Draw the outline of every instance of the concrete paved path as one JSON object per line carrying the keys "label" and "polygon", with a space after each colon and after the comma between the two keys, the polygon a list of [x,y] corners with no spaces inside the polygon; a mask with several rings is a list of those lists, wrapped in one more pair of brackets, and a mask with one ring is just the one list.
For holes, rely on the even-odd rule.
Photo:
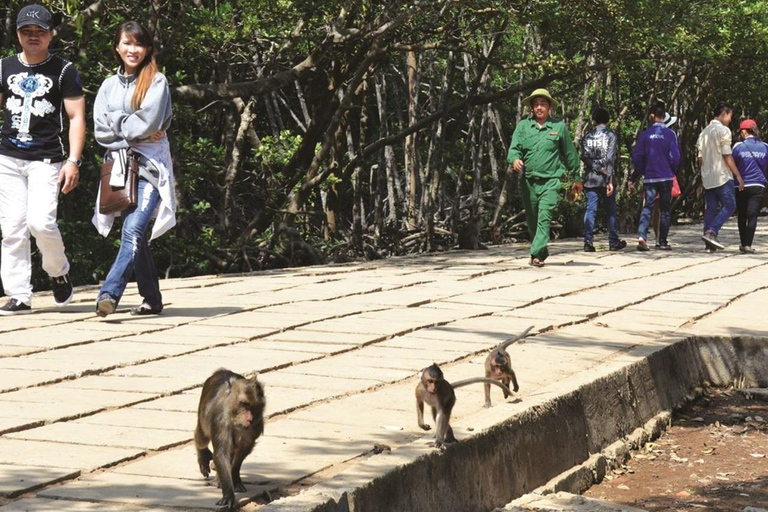
{"label": "concrete paved path", "polygon": [[[683,335],[765,335],[764,305],[768,302],[768,231],[762,218],[754,255],[739,254],[735,222],[728,223],[720,237],[729,247],[712,255],[704,252],[697,225],[672,228],[672,252],[637,253],[632,242],[623,252],[608,252],[605,239],[597,253],[584,253],[579,239],[553,242],[546,268],[530,268],[525,245],[495,247],[487,251],[461,251],[356,264],[323,266],[244,275],[162,281],[166,309],[160,317],[131,317],[127,310],[139,302],[134,285],[129,288],[117,313],[103,320],[93,313],[96,288],[79,288],[71,306],[53,309],[50,295],[35,297],[33,315],[0,318],[0,512],[97,510],[101,511],[213,509],[221,493],[199,475],[191,442],[201,383],[220,366],[245,374],[257,372],[266,387],[268,420],[265,433],[241,471],[251,497],[268,490],[272,497],[296,494],[364,461],[378,442],[393,448],[429,440],[416,425],[413,396],[417,372],[434,361],[441,365],[449,381],[481,375],[484,356],[496,344],[534,324],[533,336],[509,348],[522,390],[506,402],[494,388],[492,413],[500,420],[524,409],[557,386],[597,373],[606,365],[628,364]],[[469,436],[489,417],[483,409],[482,385],[460,389],[453,424],[459,439]]]}

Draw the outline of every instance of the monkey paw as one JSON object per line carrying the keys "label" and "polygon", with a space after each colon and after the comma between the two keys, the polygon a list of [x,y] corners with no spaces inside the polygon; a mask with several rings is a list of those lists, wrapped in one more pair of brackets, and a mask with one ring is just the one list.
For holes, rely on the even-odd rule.
{"label": "monkey paw", "polygon": [[483,407],[485,408],[489,408],[491,407],[491,403],[490,402],[486,402]]}
{"label": "monkey paw", "polygon": [[245,486],[242,482],[239,482],[234,484],[234,488],[235,492],[246,492],[247,490]]}
{"label": "monkey paw", "polygon": [[202,475],[206,478],[208,478],[210,474],[210,464],[212,460],[212,453],[207,449],[198,451],[198,462],[200,471]]}
{"label": "monkey paw", "polygon": [[231,499],[227,498],[223,498],[216,502],[216,506],[223,508],[230,511],[235,511],[238,509],[237,502],[234,498]]}
{"label": "monkey paw", "polygon": [[428,446],[436,448],[440,450],[440,451],[444,451],[446,448],[446,443],[439,441],[435,441],[431,443],[430,442]]}
{"label": "monkey paw", "polygon": [[426,424],[420,424],[419,427],[424,430],[426,431],[431,430],[431,426]]}

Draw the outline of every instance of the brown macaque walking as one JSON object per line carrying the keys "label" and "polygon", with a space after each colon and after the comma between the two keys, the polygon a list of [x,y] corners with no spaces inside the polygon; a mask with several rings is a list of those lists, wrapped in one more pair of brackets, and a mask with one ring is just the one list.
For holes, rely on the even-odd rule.
{"label": "brown macaque walking", "polygon": [[[485,377],[501,381],[508,389],[511,381],[513,385],[513,389],[516,393],[519,389],[515,373],[511,367],[511,359],[506,349],[510,345],[526,337],[534,326],[530,326],[521,334],[507,340],[498,345],[487,357],[485,363]],[[490,384],[485,383],[485,402],[484,407],[491,407],[490,392]],[[504,398],[506,399],[510,393],[504,390]]]}
{"label": "brown macaque walking", "polygon": [[436,425],[435,440],[435,446],[441,448],[445,445],[456,441],[453,431],[449,423],[451,414],[456,401],[454,388],[461,387],[469,384],[483,382],[496,385],[509,392],[507,388],[497,380],[484,378],[474,378],[462,380],[451,385],[444,377],[443,373],[437,364],[433,364],[422,371],[420,380],[415,390],[418,426],[424,430],[430,430],[431,426],[423,422],[424,402],[431,407],[433,419]]}
{"label": "brown macaque walking", "polygon": [[[199,468],[203,476],[207,478],[210,473],[210,463],[213,459],[223,497],[216,505],[226,507],[231,511],[238,510],[235,492],[247,491],[240,477],[241,465],[246,456],[250,454],[258,437],[263,433],[264,427],[263,417],[265,405],[265,397],[263,388],[256,376],[249,379],[225,369],[218,369],[204,383],[198,410],[198,420],[195,432],[195,443]],[[213,453],[208,448],[208,443],[212,441]]]}

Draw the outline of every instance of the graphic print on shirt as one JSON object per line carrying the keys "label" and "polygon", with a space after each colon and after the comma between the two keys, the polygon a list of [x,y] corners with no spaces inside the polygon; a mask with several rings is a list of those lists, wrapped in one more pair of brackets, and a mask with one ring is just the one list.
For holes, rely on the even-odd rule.
{"label": "graphic print on shirt", "polygon": [[604,151],[608,151],[608,138],[606,132],[599,132],[601,133],[596,133],[589,137],[585,141],[585,145],[587,149],[598,151],[600,150]]}
{"label": "graphic print on shirt", "polygon": [[6,108],[12,113],[12,127],[18,130],[18,135],[15,142],[19,147],[28,147],[33,138],[29,132],[32,116],[41,117],[55,112],[55,106],[43,97],[53,88],[53,79],[40,74],[31,75],[26,72],[11,75],[8,79],[9,90],[16,96],[10,96],[6,102]]}

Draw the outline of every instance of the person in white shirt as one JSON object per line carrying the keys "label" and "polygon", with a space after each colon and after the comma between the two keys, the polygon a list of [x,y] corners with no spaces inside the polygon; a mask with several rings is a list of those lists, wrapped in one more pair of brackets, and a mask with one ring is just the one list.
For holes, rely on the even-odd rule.
{"label": "person in white shirt", "polygon": [[699,135],[697,143],[698,161],[701,173],[703,186],[705,190],[705,203],[704,222],[702,239],[710,252],[726,248],[718,239],[719,230],[735,211],[736,204],[733,180],[737,180],[739,190],[743,190],[744,183],[733,159],[731,147],[732,135],[728,126],[732,120],[733,108],[725,102],[720,102],[715,107],[712,121]]}

